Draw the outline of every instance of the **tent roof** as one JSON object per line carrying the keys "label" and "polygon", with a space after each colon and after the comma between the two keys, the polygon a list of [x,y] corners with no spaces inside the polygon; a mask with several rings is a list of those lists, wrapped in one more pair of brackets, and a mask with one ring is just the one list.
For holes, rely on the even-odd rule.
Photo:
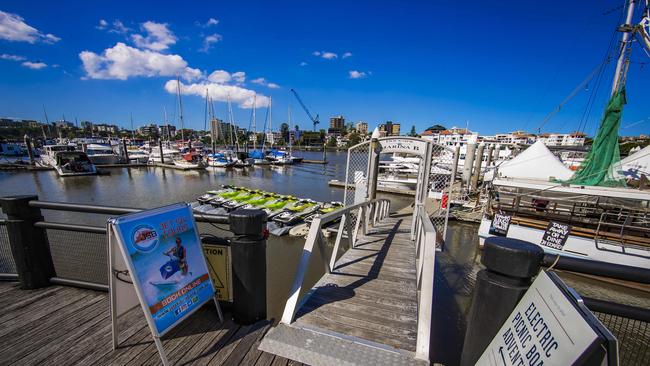
{"label": "tent roof", "polygon": [[620,161],[615,167],[614,172],[618,177],[625,178],[640,179],[642,174],[644,174],[648,177],[650,177],[650,146],[646,146],[646,147]]}
{"label": "tent roof", "polygon": [[537,141],[514,158],[499,165],[498,170],[499,177],[518,178],[534,179],[548,181],[553,177],[560,180],[566,180],[572,177],[574,172],[564,165],[546,146],[542,141]]}

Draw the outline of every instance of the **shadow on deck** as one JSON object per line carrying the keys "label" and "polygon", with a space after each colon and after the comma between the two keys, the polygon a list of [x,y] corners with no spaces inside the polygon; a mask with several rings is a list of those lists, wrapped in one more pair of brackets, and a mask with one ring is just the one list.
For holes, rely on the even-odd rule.
{"label": "shadow on deck", "polygon": [[[34,365],[41,364],[66,365],[157,365],[161,362],[140,306],[120,317],[120,349],[112,350],[111,326],[108,293],[67,287],[53,286],[36,290],[20,290],[17,283],[0,281],[0,365]],[[162,338],[170,363],[177,365],[294,365],[300,364],[281,357],[258,351],[259,342],[272,325],[269,320],[242,327],[229,320],[220,323],[213,303],[208,303]]]}

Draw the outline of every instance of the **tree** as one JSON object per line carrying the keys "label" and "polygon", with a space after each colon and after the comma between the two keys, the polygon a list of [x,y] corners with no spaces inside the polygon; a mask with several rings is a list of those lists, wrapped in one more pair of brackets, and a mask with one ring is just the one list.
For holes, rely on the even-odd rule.
{"label": "tree", "polygon": [[284,141],[285,142],[289,141],[289,125],[286,123],[282,123],[280,127],[280,130],[282,138]]}
{"label": "tree", "polygon": [[348,135],[348,141],[347,146],[350,147],[351,147],[361,142],[361,137],[357,132],[353,132]]}
{"label": "tree", "polygon": [[333,136],[331,136],[327,142],[327,147],[337,147],[337,141],[335,137]]}
{"label": "tree", "polygon": [[411,128],[410,133],[409,131],[409,136],[413,137],[417,137],[418,135],[416,131],[414,124]]}

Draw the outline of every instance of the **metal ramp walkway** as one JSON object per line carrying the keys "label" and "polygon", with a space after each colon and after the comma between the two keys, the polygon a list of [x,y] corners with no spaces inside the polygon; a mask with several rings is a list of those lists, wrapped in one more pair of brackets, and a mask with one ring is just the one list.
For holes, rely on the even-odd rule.
{"label": "metal ramp walkway", "polygon": [[[326,274],[309,290],[300,303],[291,308],[292,298],[288,300],[283,321],[266,335],[260,346],[260,350],[312,365],[428,365],[428,355],[430,324],[430,311],[427,322],[418,322],[431,303],[420,305],[418,273],[425,266],[419,266],[418,254],[424,256],[424,250],[419,251],[416,242],[432,238],[420,230],[415,242],[411,238],[412,216],[388,217],[388,210],[384,203],[375,207],[355,205],[342,211],[358,210],[357,215],[361,218],[352,231],[345,211],[338,214],[342,217],[334,252],[335,254],[344,230],[348,232],[348,240],[353,243],[348,251],[336,262],[333,258],[326,267]],[[322,236],[314,230],[314,242],[322,249]],[[307,253],[307,262],[311,250],[308,237],[303,256]],[[365,233],[356,238],[360,226]],[[433,263],[431,263],[431,285],[433,280]],[[428,334],[419,339],[418,335],[424,332]],[[330,218],[326,215],[321,218],[326,221]],[[321,226],[316,220],[312,225]],[[296,282],[303,282],[299,275]],[[430,257],[435,250],[434,242]]]}

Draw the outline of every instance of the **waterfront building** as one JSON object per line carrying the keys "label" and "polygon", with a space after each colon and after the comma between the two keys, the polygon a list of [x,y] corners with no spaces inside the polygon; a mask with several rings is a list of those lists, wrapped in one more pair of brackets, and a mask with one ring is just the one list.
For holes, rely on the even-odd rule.
{"label": "waterfront building", "polygon": [[537,139],[543,142],[548,146],[583,146],[585,142],[586,134],[576,131],[568,134],[548,133],[540,134]]}
{"label": "waterfront building", "polygon": [[339,135],[344,131],[345,127],[345,118],[341,115],[330,118],[330,123],[328,131],[329,136],[330,135]]}
{"label": "waterfront building", "polygon": [[399,136],[400,134],[400,125],[399,123],[395,123],[391,121],[387,121],[384,123],[379,125],[379,132],[381,137],[390,136]]}
{"label": "waterfront building", "polygon": [[17,119],[9,118],[0,118],[0,128],[15,128],[24,127],[35,128],[40,126],[41,124],[34,120]]}
{"label": "waterfront building", "polygon": [[167,124],[165,125],[161,125],[158,129],[160,137],[161,136],[169,138],[173,138],[176,134],[176,127],[172,125]]}
{"label": "waterfront building", "polygon": [[143,126],[139,128],[138,129],[138,133],[145,136],[157,136],[158,134],[158,126],[155,124],[148,124],[150,125]]}
{"label": "waterfront building", "polygon": [[368,134],[368,123],[361,121],[359,121],[356,125],[355,127],[358,134],[364,136]]}

